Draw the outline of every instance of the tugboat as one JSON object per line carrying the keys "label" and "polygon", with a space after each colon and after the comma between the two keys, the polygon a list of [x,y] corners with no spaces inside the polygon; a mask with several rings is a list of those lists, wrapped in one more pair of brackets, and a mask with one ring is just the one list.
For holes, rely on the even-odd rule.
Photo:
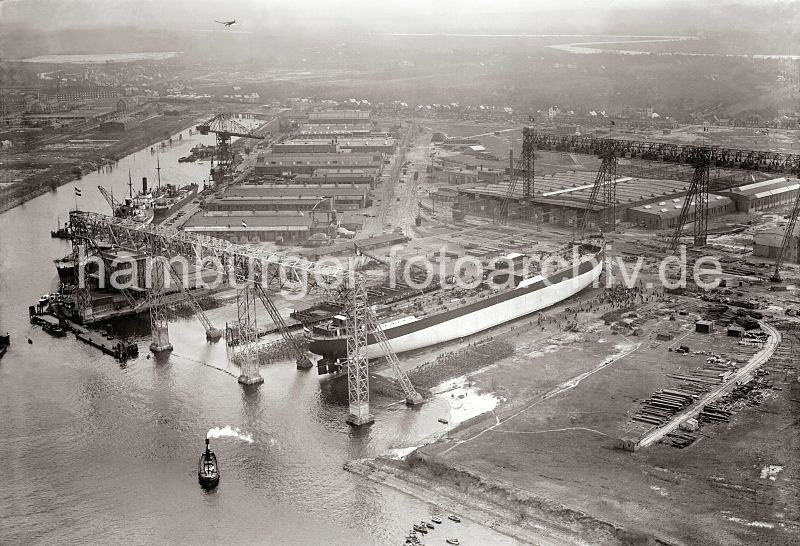
{"label": "tugboat", "polygon": [[215,487],[219,484],[220,474],[216,457],[213,451],[210,450],[209,445],[209,439],[205,439],[206,447],[205,451],[201,454],[198,465],[198,475],[199,483],[205,488],[210,489]]}
{"label": "tugboat", "polygon": [[69,229],[69,225],[67,222],[62,228],[59,217],[57,224],[56,230],[51,230],[51,237],[61,239],[71,239],[71,233]]}

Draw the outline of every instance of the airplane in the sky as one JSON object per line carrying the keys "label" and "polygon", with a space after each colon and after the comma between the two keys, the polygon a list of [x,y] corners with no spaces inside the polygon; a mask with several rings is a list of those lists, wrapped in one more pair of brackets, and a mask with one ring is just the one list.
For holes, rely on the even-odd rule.
{"label": "airplane in the sky", "polygon": [[230,27],[238,22],[234,19],[235,20],[227,21],[214,21],[225,26],[226,27]]}

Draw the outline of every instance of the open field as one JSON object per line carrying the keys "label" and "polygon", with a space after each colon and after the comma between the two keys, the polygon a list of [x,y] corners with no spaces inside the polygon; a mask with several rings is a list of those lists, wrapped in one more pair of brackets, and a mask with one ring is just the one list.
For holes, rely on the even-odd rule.
{"label": "open field", "polygon": [[[189,113],[182,116],[160,116],[149,119],[140,125],[122,134],[108,134],[100,132],[96,127],[79,133],[66,132],[47,135],[38,135],[25,151],[13,149],[2,156],[3,167],[10,169],[13,182],[0,188],[0,213],[64,184],[79,178],[85,173],[102,168],[135,151],[169,138],[173,134],[193,125],[201,116],[197,113]],[[0,138],[5,138],[1,132]]]}
{"label": "open field", "polygon": [[[694,332],[695,320],[707,316],[707,304],[693,296],[644,290],[634,296],[592,289],[530,320],[519,320],[485,334],[515,343],[514,355],[467,374],[471,386],[505,401],[494,410],[438,436],[441,440],[421,447],[404,462],[379,459],[351,465],[350,470],[409,492],[427,482],[430,493],[417,491],[423,498],[434,498],[520,540],[547,543],[564,541],[626,543],[656,539],[665,543],[790,543],[800,539],[797,451],[800,446],[796,415],[800,389],[797,366],[800,322],[785,323],[784,297],[756,284],[743,290],[784,333],[778,352],[764,365],[754,390],[733,404],[730,422],[701,424],[696,440],[683,450],[664,442],[633,452],[618,449],[619,438],[642,438],[652,426],[631,419],[649,396],[663,389],[687,389],[684,377],[704,368],[710,354],[741,368],[758,350],[758,346],[742,345],[719,326],[712,335]],[[403,368],[412,369],[435,357],[436,350],[422,350],[403,358]],[[634,234],[614,244],[618,253],[643,254]],[[647,261],[642,282],[654,280],[655,260]],[[688,355],[675,352],[682,345],[690,347]],[[474,340],[452,345],[452,351]],[[629,327],[619,321],[630,316]]]}

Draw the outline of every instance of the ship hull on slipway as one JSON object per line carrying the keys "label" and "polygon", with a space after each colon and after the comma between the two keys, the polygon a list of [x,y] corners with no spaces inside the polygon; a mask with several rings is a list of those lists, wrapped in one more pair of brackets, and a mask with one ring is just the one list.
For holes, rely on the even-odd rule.
{"label": "ship hull on slipway", "polygon": [[[393,351],[400,353],[465,337],[523,317],[557,304],[584,290],[599,278],[603,270],[604,254],[601,247],[597,252],[584,256],[573,266],[545,277],[539,276],[528,279],[512,290],[500,291],[496,294],[463,306],[423,318],[409,317],[381,324]],[[310,335],[309,340],[309,351],[332,361],[347,358],[346,336],[324,336]],[[386,355],[370,334],[368,340],[368,358],[376,358]]]}

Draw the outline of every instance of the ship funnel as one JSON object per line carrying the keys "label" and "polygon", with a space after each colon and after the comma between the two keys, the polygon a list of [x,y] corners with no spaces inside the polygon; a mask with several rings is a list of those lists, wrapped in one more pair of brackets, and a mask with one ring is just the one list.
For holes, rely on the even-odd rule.
{"label": "ship funnel", "polygon": [[143,177],[142,180],[142,194],[146,194],[147,192],[147,177]]}

